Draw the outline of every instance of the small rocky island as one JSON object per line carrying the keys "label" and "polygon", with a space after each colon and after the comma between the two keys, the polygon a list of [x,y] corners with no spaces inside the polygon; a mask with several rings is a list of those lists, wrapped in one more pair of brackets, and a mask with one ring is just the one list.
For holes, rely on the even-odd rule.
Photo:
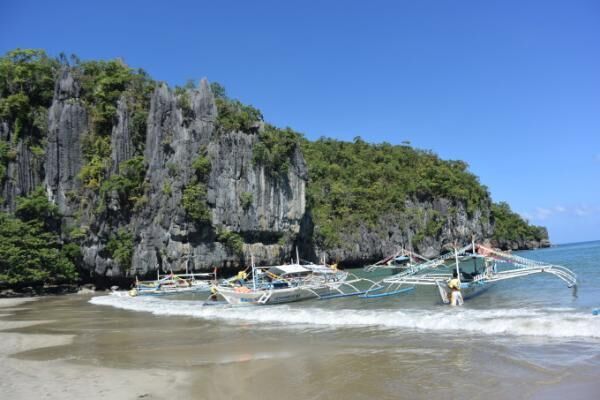
{"label": "small rocky island", "polygon": [[157,270],[211,270],[215,267],[236,269],[249,263],[251,253],[259,264],[279,263],[289,258],[297,246],[303,258],[316,261],[323,256],[344,266],[360,266],[406,247],[430,257],[450,249],[455,242],[466,243],[473,237],[500,248],[516,250],[550,246],[546,229],[530,225],[503,203],[495,203],[465,162],[443,160],[432,153],[406,145],[370,144],[357,137],[352,143],[324,138],[311,142],[289,128],[281,129],[265,122],[260,111],[227,96],[223,86],[205,80],[174,88],[150,78],[143,70],[134,70],[121,61],[81,61],[73,56],[54,59],[37,50],[15,50],[0,58],[0,226],[0,288],[75,281],[113,283],[155,274]]}

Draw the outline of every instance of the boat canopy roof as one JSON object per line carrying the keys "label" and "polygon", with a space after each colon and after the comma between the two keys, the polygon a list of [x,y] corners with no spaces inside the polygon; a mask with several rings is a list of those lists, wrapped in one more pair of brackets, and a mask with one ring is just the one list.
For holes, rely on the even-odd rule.
{"label": "boat canopy roof", "polygon": [[281,276],[292,274],[306,274],[311,272],[310,270],[300,265],[283,265],[279,266],[271,267],[268,271],[273,274]]}

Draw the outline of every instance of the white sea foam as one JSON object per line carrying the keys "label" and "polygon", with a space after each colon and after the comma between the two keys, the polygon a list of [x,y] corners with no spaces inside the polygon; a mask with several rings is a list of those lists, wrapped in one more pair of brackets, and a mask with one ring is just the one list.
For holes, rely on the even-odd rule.
{"label": "white sea foam", "polygon": [[204,306],[200,302],[175,300],[161,298],[139,297],[100,296],[90,299],[91,304],[111,306],[127,310],[149,312],[158,315],[186,316],[205,319],[216,319],[228,321],[243,321],[262,324],[281,324],[289,328],[310,326],[321,327],[370,327],[386,329],[436,331],[441,332],[460,331],[486,335],[503,335],[534,336],[556,338],[600,338],[600,318],[589,313],[578,312],[573,309],[563,308],[556,310],[527,308],[482,310],[442,307],[427,310],[381,309],[374,310],[362,309],[338,309],[291,307],[286,305],[249,307]]}

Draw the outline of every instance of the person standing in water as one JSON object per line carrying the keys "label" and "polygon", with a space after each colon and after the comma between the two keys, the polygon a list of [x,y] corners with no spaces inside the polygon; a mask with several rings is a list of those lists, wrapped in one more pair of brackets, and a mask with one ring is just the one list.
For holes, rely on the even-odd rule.
{"label": "person standing in water", "polygon": [[462,305],[463,303],[463,298],[460,289],[460,281],[458,278],[458,274],[454,270],[452,279],[448,282],[448,286],[451,290],[450,302],[451,306]]}

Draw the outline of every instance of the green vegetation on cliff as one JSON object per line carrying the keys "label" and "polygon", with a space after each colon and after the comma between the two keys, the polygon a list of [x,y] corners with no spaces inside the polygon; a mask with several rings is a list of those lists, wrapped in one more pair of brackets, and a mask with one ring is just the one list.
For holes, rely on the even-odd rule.
{"label": "green vegetation on cliff", "polygon": [[539,241],[544,239],[548,239],[547,235],[547,231],[545,227],[531,225],[519,215],[512,211],[508,203],[503,202],[497,204],[493,204],[491,209],[493,218],[495,222],[495,227],[493,239],[499,243],[508,242],[516,242]]}
{"label": "green vegetation on cliff", "polygon": [[109,194],[117,194],[119,202],[126,210],[130,210],[142,202],[144,202],[144,180],[146,169],[146,165],[143,156],[137,156],[125,161],[120,164],[118,173],[113,175],[103,183],[100,190],[101,197],[105,202]]}
{"label": "green vegetation on cliff", "polygon": [[125,268],[129,268],[131,264],[131,259],[133,254],[134,244],[133,235],[125,229],[121,228],[114,234],[110,236],[105,249],[109,254],[111,258],[115,260],[120,267]]}
{"label": "green vegetation on cliff", "polygon": [[74,73],[81,81],[81,97],[91,116],[91,130],[84,139],[82,144],[85,158],[85,163],[79,175],[85,187],[94,190],[102,187],[107,177],[111,162],[111,147],[110,138],[112,129],[116,122],[118,101],[122,100],[126,102],[129,115],[130,132],[136,155],[142,155],[145,143],[146,125],[150,101],[150,96],[155,86],[155,82],[141,69],[135,70],[129,67],[119,59],[108,61],[94,61],[78,62],[71,67]]}
{"label": "green vegetation on cliff", "polygon": [[198,224],[205,223],[211,224],[211,212],[206,200],[207,192],[206,186],[211,170],[211,161],[205,154],[205,149],[201,149],[201,154],[194,161],[191,166],[194,173],[189,183],[183,191],[182,204],[187,216],[193,221]]}
{"label": "green vegetation on cliff", "polygon": [[[93,234],[105,246],[103,252],[123,267],[129,266],[136,238],[131,217],[146,205],[151,194],[145,178],[148,167],[144,154],[150,99],[156,84],[143,70],[132,69],[121,60],[97,61],[80,61],[77,57],[52,59],[40,50],[15,50],[0,58],[0,185],[9,197],[12,193],[7,170],[16,171],[17,161],[26,160],[21,149],[29,149],[37,161],[41,161],[45,153],[48,130],[48,112],[59,75],[63,84],[58,106],[75,105],[78,120],[87,130],[81,138],[83,165],[77,175],[80,183],[66,193],[69,218],[83,222],[81,229],[60,236],[61,227],[73,228],[73,221],[64,221],[41,188],[17,202],[14,214],[1,213],[0,240],[0,281],[15,284],[34,284],[69,281],[76,278],[73,262],[81,258],[75,243],[63,242],[65,236],[82,244]],[[410,225],[414,245],[441,234],[450,217],[463,210],[475,217],[480,210],[491,211],[490,221],[496,225],[493,239],[499,242],[522,242],[546,239],[545,228],[531,226],[503,203],[492,204],[488,191],[462,161],[443,160],[431,152],[415,149],[408,145],[370,144],[357,137],[352,143],[324,138],[311,142],[289,128],[279,128],[265,122],[260,110],[229,97],[221,85],[214,82],[211,86],[217,110],[216,133],[245,132],[255,144],[252,153],[252,165],[264,168],[265,178],[285,189],[290,171],[304,176],[303,154],[308,168],[307,206],[315,226],[314,239],[321,250],[343,246],[342,237],[351,245],[360,241],[360,228],[387,235],[380,219],[384,215],[399,226]],[[162,192],[173,200],[181,194],[181,202],[173,210],[184,211],[189,220],[199,225],[212,225],[213,210],[207,202],[209,176],[213,165],[207,150],[204,146],[190,166],[167,162],[168,176],[160,185]],[[232,232],[215,221],[215,239],[241,258],[246,232]],[[195,120],[189,89],[195,85],[189,83],[175,90],[177,105],[183,115],[183,127]],[[115,167],[113,158],[113,150],[112,129],[120,140],[132,138],[133,151],[122,151],[132,158]],[[238,192],[240,206],[248,215],[254,203],[262,198],[251,192]],[[448,210],[436,211],[426,203],[445,198]],[[171,152],[173,134],[169,127],[161,146]],[[116,127],[117,121],[129,121],[129,136]],[[33,171],[37,182],[43,181],[43,172]],[[2,206],[15,207],[14,196]],[[74,81],[61,74],[67,68]],[[125,119],[116,118],[123,112]]]}
{"label": "green vegetation on cliff", "polygon": [[[304,153],[309,169],[310,181],[308,187],[309,202],[317,229],[316,240],[326,248],[339,245],[337,232],[350,230],[362,224],[375,225],[381,215],[415,212],[405,208],[406,201],[411,199],[426,200],[445,198],[464,205],[471,214],[483,204],[489,205],[490,197],[486,187],[480,184],[478,178],[468,171],[468,165],[461,161],[447,161],[428,151],[417,150],[407,145],[369,144],[358,137],[352,142],[344,142],[332,139],[323,138],[313,142],[302,141]],[[438,219],[427,228],[423,235],[436,233],[444,223]]]}
{"label": "green vegetation on cliff", "polygon": [[290,128],[280,129],[267,123],[264,128],[259,134],[259,140],[254,147],[253,152],[253,162],[264,167],[266,173],[274,177],[286,178],[294,153],[299,145],[299,140],[301,136]]}
{"label": "green vegetation on cliff", "polygon": [[90,112],[92,123],[92,134],[103,136],[110,135],[117,115],[117,102],[123,97],[127,101],[131,114],[131,127],[133,132],[132,136],[134,144],[139,154],[145,141],[146,122],[149,106],[150,96],[155,86],[155,82],[149,78],[148,74],[142,69],[135,70],[127,66],[123,61],[117,59],[106,61],[91,61],[79,62],[71,67],[75,73],[80,78],[82,91],[81,96]]}
{"label": "green vegetation on cliff", "polygon": [[238,100],[230,99],[227,95],[224,87],[217,83],[211,83],[211,89],[214,95],[218,113],[217,120],[217,126],[221,132],[227,132],[238,131],[248,133],[256,132],[259,124],[263,119],[261,112],[257,109],[249,105],[245,105]]}
{"label": "green vegetation on cliff", "polygon": [[59,64],[56,60],[49,58],[43,50],[26,49],[26,50],[17,49],[9,52],[4,56],[0,58],[0,119],[8,122],[14,135],[12,139],[14,144],[21,137],[27,139],[30,145],[39,145],[44,137],[47,126],[47,110],[51,103],[53,97],[56,72]]}

